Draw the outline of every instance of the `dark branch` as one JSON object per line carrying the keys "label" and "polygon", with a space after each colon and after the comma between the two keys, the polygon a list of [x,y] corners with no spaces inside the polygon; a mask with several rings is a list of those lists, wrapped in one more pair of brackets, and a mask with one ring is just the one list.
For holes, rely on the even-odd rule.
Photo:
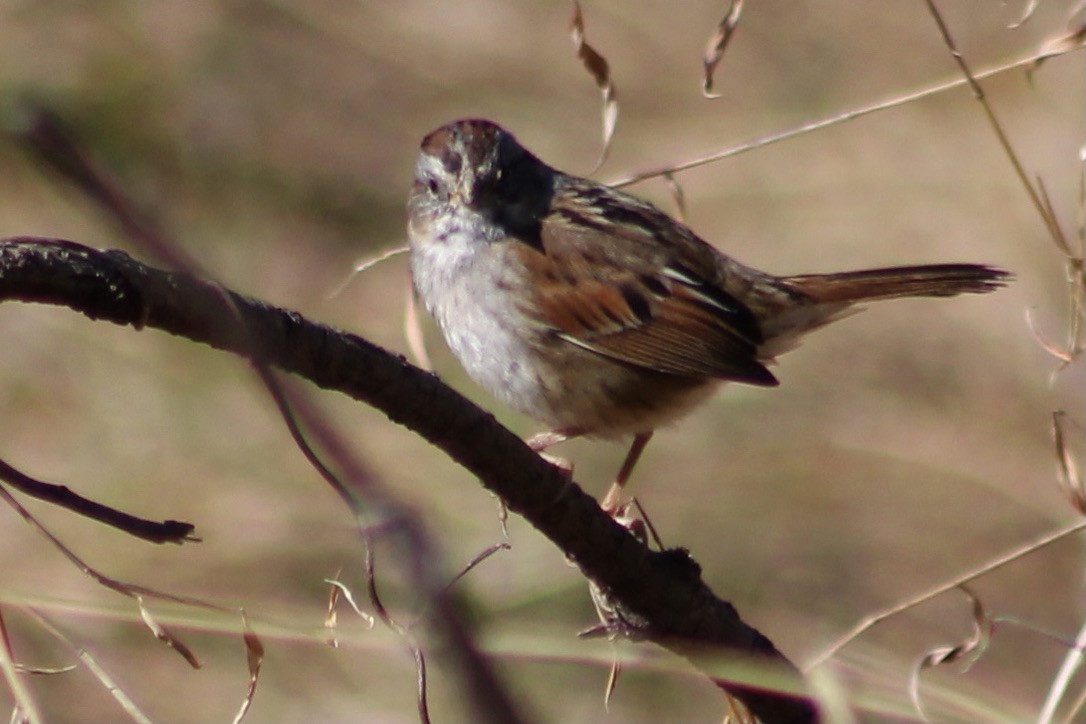
{"label": "dark branch", "polygon": [[156,543],[198,541],[192,534],[195,526],[185,522],[170,520],[160,522],[148,520],[134,516],[85,498],[64,486],[36,480],[22,473],[0,459],[0,477],[16,489],[28,495],[51,503],[119,529],[134,536]]}
{"label": "dark branch", "polygon": [[646,624],[641,634],[684,656],[711,676],[725,662],[743,661],[768,666],[773,677],[742,683],[712,677],[719,686],[739,698],[764,722],[813,722],[817,716],[809,699],[780,693],[777,688],[803,690],[796,670],[765,636],[743,622],[730,604],[717,598],[701,580],[699,567],[682,552],[653,552],[599,509],[598,503],[530,450],[518,437],[435,377],[359,337],[305,320],[301,315],[228,292],[250,335],[240,341],[233,325],[223,323],[222,289],[186,274],[166,272],[140,264],[120,251],[100,252],[69,241],[19,238],[0,241],[0,299],[63,305],[93,318],[138,327],[148,326],[244,356],[259,349],[263,362],[305,378],[325,389],[336,390],[382,410],[390,419],[411,429],[445,451],[559,547],[597,585],[625,610]]}

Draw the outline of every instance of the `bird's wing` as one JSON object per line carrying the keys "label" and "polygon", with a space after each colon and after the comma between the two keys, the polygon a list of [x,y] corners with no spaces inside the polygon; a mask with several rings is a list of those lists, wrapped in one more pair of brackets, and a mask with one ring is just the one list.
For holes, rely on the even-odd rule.
{"label": "bird's wing", "polygon": [[[763,338],[756,316],[745,304],[711,281],[712,270],[697,270],[710,258],[703,254],[679,254],[683,261],[666,258],[656,234],[675,233],[676,223],[651,206],[621,204],[626,217],[617,226],[583,214],[583,210],[556,208],[541,222],[539,237],[526,265],[534,297],[524,310],[535,315],[565,341],[626,364],[675,375],[721,378],[768,386],[778,382],[756,355]],[[682,244],[703,243],[680,226],[684,235]]]}

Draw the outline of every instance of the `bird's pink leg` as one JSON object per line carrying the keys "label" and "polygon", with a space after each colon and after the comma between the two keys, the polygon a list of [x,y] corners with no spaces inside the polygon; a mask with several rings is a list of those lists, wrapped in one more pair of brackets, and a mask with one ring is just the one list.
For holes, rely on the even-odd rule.
{"label": "bird's pink leg", "polygon": [[604,511],[613,516],[623,507],[622,498],[623,489],[646,446],[653,435],[653,430],[636,434],[619,473],[604,499],[601,505]]}
{"label": "bird's pink leg", "polygon": [[568,477],[572,475],[573,466],[568,460],[544,453],[545,450],[552,446],[583,435],[584,431],[574,428],[567,428],[538,433],[524,441],[527,446],[542,457],[548,462],[564,471]]}

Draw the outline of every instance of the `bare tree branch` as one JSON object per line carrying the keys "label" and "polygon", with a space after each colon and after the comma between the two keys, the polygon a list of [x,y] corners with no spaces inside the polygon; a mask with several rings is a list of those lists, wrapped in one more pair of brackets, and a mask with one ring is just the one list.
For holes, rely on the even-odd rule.
{"label": "bare tree branch", "polygon": [[[277,379],[263,355],[260,342],[252,336],[232,298],[221,285],[205,282],[221,304],[218,311],[208,310],[202,316],[218,327],[210,338],[233,339],[232,351],[251,360],[254,371],[275,403],[298,449],[321,477],[334,489],[354,516],[365,551],[368,587],[375,610],[384,610],[377,593],[373,560],[378,532],[396,530],[399,553],[410,562],[415,583],[426,598],[432,615],[427,619],[447,656],[455,661],[455,671],[472,706],[480,721],[514,724],[525,721],[477,646],[447,587],[441,559],[423,528],[405,507],[377,483],[375,477],[348,447],[345,440],[304,395],[291,394]],[[44,167],[52,170],[91,200],[141,249],[191,277],[203,276],[200,265],[177,244],[156,217],[142,210],[111,175],[99,168],[90,152],[58,115],[30,105],[12,131],[17,144],[27,149]],[[421,721],[428,722],[424,653],[411,632],[398,625],[387,614],[381,619],[405,641],[416,663],[419,684],[418,699]],[[245,636],[250,656],[250,698],[256,683],[251,637]],[[85,506],[68,508],[116,525],[116,516],[108,520]],[[381,520],[379,527],[367,522],[366,518]],[[245,714],[246,702],[237,716]]]}
{"label": "bare tree branch", "polygon": [[185,522],[170,520],[160,522],[143,519],[83,497],[64,486],[36,480],[22,473],[4,461],[0,459],[0,478],[25,494],[46,501],[117,528],[134,536],[156,543],[170,542],[179,544],[186,541],[199,541],[193,534],[194,525]]}
{"label": "bare tree branch", "polygon": [[[644,626],[640,634],[691,660],[722,688],[737,697],[763,722],[812,722],[817,718],[813,704],[799,693],[803,688],[796,670],[765,636],[743,622],[732,605],[716,597],[701,580],[699,566],[682,551],[653,552],[602,512],[595,500],[538,456],[489,415],[427,373],[359,337],[310,322],[297,314],[227,291],[250,335],[243,341],[220,321],[224,312],[221,287],[186,274],[159,270],[141,264],[119,251],[100,252],[70,241],[24,238],[0,241],[0,299],[63,305],[94,319],[142,328],[152,327],[243,356],[256,349],[262,362],[303,377],[324,389],[336,390],[376,407],[445,451],[558,546],[595,583]],[[751,667],[726,680],[718,674],[726,667],[731,677],[736,659]]]}

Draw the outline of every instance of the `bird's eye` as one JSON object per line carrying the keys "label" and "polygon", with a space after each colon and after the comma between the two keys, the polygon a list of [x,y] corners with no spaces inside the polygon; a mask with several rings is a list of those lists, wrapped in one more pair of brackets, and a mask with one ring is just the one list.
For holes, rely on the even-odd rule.
{"label": "bird's eye", "polygon": [[438,182],[433,178],[431,177],[427,179],[426,184],[428,190],[431,195],[437,195],[439,188]]}

